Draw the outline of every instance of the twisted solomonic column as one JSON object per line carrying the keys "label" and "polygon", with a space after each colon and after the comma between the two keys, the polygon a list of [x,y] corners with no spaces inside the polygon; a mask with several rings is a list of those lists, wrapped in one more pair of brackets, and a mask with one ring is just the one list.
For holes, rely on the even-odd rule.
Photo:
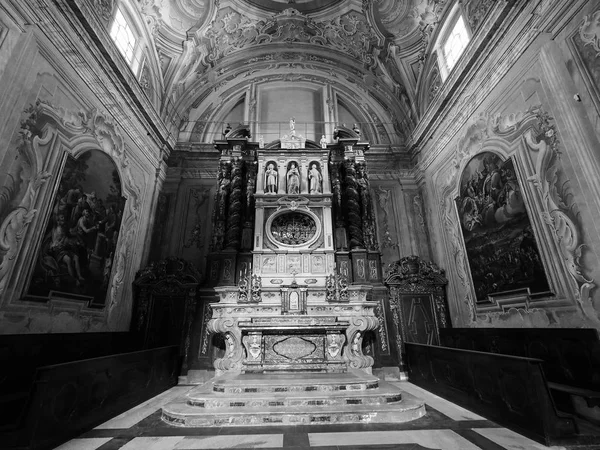
{"label": "twisted solomonic column", "polygon": [[345,188],[344,192],[345,196],[345,206],[350,242],[350,249],[365,248],[363,235],[360,205],[360,198],[358,190],[358,185],[356,175],[355,162],[351,160],[344,161],[345,177]]}
{"label": "twisted solomonic column", "polygon": [[378,244],[377,242],[375,218],[371,195],[366,164],[364,163],[356,163],[358,189],[360,202],[360,207],[362,220],[363,236],[365,245],[368,250],[378,250]]}
{"label": "twisted solomonic column", "polygon": [[229,197],[229,203],[227,219],[227,227],[226,232],[225,247],[229,249],[239,249],[241,238],[241,226],[242,204],[242,189],[243,185],[242,174],[242,160],[236,160],[232,166],[232,172],[231,193]]}

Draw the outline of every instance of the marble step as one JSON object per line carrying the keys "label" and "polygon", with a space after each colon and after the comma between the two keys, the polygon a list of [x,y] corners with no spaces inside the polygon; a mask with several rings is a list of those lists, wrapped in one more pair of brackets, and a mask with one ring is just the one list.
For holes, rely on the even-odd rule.
{"label": "marble step", "polygon": [[224,375],[192,390],[186,395],[163,407],[161,419],[172,425],[186,427],[203,427],[252,425],[261,426],[305,424],[399,423],[417,419],[425,414],[424,403],[390,384],[364,372],[352,371],[340,374],[307,373],[277,374],[251,374]]}
{"label": "marble step", "polygon": [[334,374],[326,373],[264,373],[228,374],[215,378],[212,383],[212,390],[217,393],[228,394],[266,394],[313,392],[360,391],[377,389],[379,385],[379,378],[361,371],[351,370],[347,372]]}
{"label": "marble step", "polygon": [[387,383],[383,382],[378,388],[357,390],[295,390],[255,393],[251,392],[233,393],[223,393],[215,392],[209,384],[193,390],[187,395],[186,403],[191,406],[215,410],[224,410],[230,408],[261,408],[265,407],[276,408],[283,408],[309,406],[370,405],[378,405],[401,402],[402,394],[397,388]]}
{"label": "marble step", "polygon": [[222,411],[207,410],[188,405],[184,400],[176,401],[163,407],[161,418],[165,422],[172,425],[182,427],[256,426],[322,425],[333,424],[372,423],[401,423],[418,419],[426,414],[423,402],[410,394],[402,393],[403,398],[401,402],[389,404],[373,405],[357,404],[325,406],[305,406],[288,409],[270,407],[250,409],[241,408]]}

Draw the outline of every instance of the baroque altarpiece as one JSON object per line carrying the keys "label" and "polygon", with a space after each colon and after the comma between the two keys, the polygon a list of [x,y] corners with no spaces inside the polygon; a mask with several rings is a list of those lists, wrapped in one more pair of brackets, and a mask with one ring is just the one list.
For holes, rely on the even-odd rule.
{"label": "baroque altarpiece", "polygon": [[373,363],[372,350],[363,339],[380,325],[375,310],[379,303],[370,301],[373,289],[382,287],[380,261],[364,153],[369,147],[354,130],[339,128],[336,132],[336,144],[314,143],[296,135],[294,131],[265,147],[262,142],[251,142],[248,129],[241,127],[230,132],[215,144],[221,154],[216,199],[212,223],[213,236],[207,278],[220,297],[219,303],[213,303],[210,330],[223,336],[226,348],[223,356],[214,362],[218,374],[226,371],[303,370],[338,372],[348,367],[370,370]]}

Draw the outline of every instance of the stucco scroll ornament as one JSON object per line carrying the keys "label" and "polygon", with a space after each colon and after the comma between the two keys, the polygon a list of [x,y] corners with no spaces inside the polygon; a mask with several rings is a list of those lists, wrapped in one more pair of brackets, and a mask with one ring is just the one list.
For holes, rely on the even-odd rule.
{"label": "stucco scroll ornament", "polygon": [[391,197],[391,189],[383,189],[380,185],[375,192],[377,196],[378,203],[384,214],[383,223],[383,232],[382,247],[396,248],[399,245],[393,241],[389,228],[389,201]]}
{"label": "stucco scroll ornament", "polygon": [[423,203],[423,199],[420,194],[416,194],[413,198],[413,204],[416,215],[417,215],[418,223],[422,231],[425,232],[426,230],[426,222],[424,212]]}
{"label": "stucco scroll ornament", "polygon": [[[0,217],[5,217],[0,226],[0,295],[5,291],[7,275],[13,266],[19,250],[22,239],[29,225],[38,212],[34,207],[40,189],[47,181],[51,177],[51,173],[42,168],[42,162],[38,160],[37,144],[52,137],[49,133],[44,136],[38,122],[41,105],[39,101],[35,106],[31,105],[25,111],[27,117],[21,122],[17,147],[18,155],[16,159],[16,163],[11,165],[7,174],[7,180],[0,190]],[[20,195],[24,189],[25,193]]]}
{"label": "stucco scroll ornament", "polygon": [[572,195],[568,181],[559,181],[559,171],[558,162],[560,158],[557,135],[555,126],[549,123],[552,118],[546,113],[538,110],[536,114],[538,119],[538,126],[527,131],[524,135],[528,148],[532,151],[539,153],[535,166],[535,173],[526,179],[535,186],[541,196],[542,218],[547,225],[551,228],[564,258],[568,272],[578,287],[574,290],[575,297],[583,313],[590,318],[596,317],[589,302],[591,290],[596,286],[593,279],[589,279],[584,275],[580,260],[584,246],[579,228],[576,222],[578,214],[576,205],[571,201]]}
{"label": "stucco scroll ornament", "polygon": [[591,45],[597,53],[596,56],[600,56],[600,10],[596,10],[593,14],[587,15],[584,17],[582,25],[580,26],[579,33],[581,38],[585,45]]}
{"label": "stucco scroll ornament", "polygon": [[471,321],[475,321],[476,317],[475,311],[476,309],[472,294],[472,289],[470,277],[468,274],[466,263],[466,257],[463,245],[459,235],[460,225],[454,218],[456,217],[456,212],[454,208],[454,202],[451,195],[443,195],[440,204],[440,210],[447,233],[447,238],[450,246],[452,261],[461,284],[464,289],[464,302],[468,307]]}
{"label": "stucco scroll ornament", "polygon": [[128,230],[119,246],[115,260],[110,295],[109,310],[112,310],[118,302],[120,292],[124,284],[126,273],[126,263],[131,260],[132,248],[135,238],[138,226],[141,191],[131,171],[129,158],[124,155],[120,165],[124,191],[127,191],[127,208],[123,220],[123,230]]}

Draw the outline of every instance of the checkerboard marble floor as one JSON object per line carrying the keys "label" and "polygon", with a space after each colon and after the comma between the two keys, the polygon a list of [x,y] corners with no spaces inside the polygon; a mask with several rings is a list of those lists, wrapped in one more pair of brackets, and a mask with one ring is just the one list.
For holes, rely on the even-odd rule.
{"label": "checkerboard marble floor", "polygon": [[385,449],[404,450],[432,449],[453,450],[538,450],[551,448],[557,450],[565,447],[546,447],[490,421],[407,382],[396,382],[397,387],[426,401],[427,415],[417,420],[402,424],[329,425],[282,427],[177,428],[167,425],[160,420],[160,409],[163,405],[184,394],[195,386],[177,386],[114,418],[77,438],[60,446],[55,450],[107,450],[242,449],[264,448],[269,449],[285,449],[352,450],[356,449],[377,450]]}

